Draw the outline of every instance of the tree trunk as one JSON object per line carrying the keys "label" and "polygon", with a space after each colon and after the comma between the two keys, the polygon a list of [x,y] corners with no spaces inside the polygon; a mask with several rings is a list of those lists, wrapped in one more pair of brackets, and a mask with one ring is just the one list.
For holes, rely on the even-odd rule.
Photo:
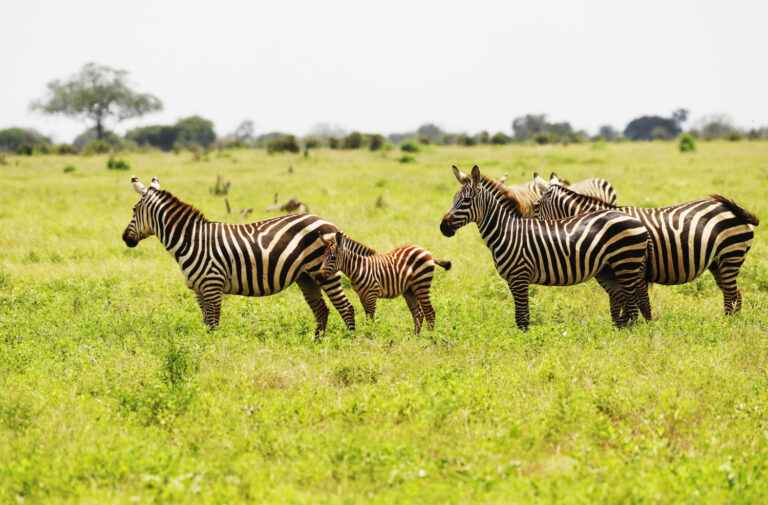
{"label": "tree trunk", "polygon": [[96,120],[96,130],[97,138],[98,140],[102,140],[104,135],[102,121],[101,117]]}

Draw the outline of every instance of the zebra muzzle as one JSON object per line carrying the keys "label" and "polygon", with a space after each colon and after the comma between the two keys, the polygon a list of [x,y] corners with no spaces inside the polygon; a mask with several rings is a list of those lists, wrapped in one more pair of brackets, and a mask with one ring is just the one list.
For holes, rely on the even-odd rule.
{"label": "zebra muzzle", "polygon": [[123,234],[122,238],[125,243],[129,248],[133,248],[137,246],[138,244],[138,239],[137,239],[130,234],[128,230],[126,230]]}
{"label": "zebra muzzle", "polygon": [[450,221],[450,218],[447,216],[442,219],[440,225],[440,229],[443,235],[447,237],[451,237],[455,235],[455,230]]}

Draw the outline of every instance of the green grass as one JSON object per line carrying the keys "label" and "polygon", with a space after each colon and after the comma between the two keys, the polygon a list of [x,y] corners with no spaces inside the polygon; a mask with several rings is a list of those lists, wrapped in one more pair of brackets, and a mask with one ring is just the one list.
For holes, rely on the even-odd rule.
{"label": "green grass", "polygon": [[[653,206],[685,201],[715,192],[725,193],[767,220],[768,143],[700,143],[695,153],[680,154],[675,143],[611,144],[558,147],[422,148],[413,163],[399,163],[400,154],[312,150],[310,158],[241,150],[194,161],[191,154],[125,154],[130,172],[106,170],[107,156],[10,157],[0,169],[0,433],[0,503],[424,503],[597,503],[759,503],[768,500],[768,251],[762,224],[740,277],[745,306],[737,318],[722,317],[722,297],[709,274],[686,286],[653,286],[650,297],[657,320],[620,331],[611,328],[607,298],[594,282],[570,288],[532,288],[532,329],[524,335],[515,328],[512,301],[473,225],[447,240],[437,229],[457,187],[449,166],[478,164],[489,175],[509,174],[509,183],[528,180],[533,170],[572,179],[599,175],[613,182],[623,203]],[[432,288],[438,329],[414,338],[404,300],[381,301],[375,324],[363,323],[358,299],[348,292],[358,311],[358,332],[350,336],[334,311],[325,341],[312,343],[314,321],[296,286],[270,298],[226,297],[220,330],[208,334],[175,262],[153,237],[129,251],[120,238],[137,198],[127,179],[135,172],[147,183],[157,174],[164,188],[202,209],[209,218],[239,222],[238,209],[255,207],[253,219],[263,218],[276,192],[283,201],[294,195],[354,237],[382,250],[414,242],[453,262],[451,272],[438,271]],[[218,174],[233,182],[229,197],[234,213],[227,217],[223,199],[208,193]]]}

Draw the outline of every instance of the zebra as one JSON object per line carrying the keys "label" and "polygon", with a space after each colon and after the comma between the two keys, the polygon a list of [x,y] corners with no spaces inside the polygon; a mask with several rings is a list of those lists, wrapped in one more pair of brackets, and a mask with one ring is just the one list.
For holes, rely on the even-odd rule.
{"label": "zebra", "polygon": [[[206,325],[212,330],[219,325],[222,295],[266,296],[280,292],[295,282],[299,287],[316,320],[315,339],[319,339],[325,332],[329,311],[323,299],[322,292],[327,295],[351,332],[355,329],[354,309],[343,292],[339,275],[320,276],[321,259],[324,247],[320,237],[324,234],[339,231],[335,225],[312,214],[292,214],[247,224],[232,224],[210,221],[199,210],[160,188],[159,180],[155,177],[147,189],[137,176],[131,178],[131,184],[141,198],[133,208],[132,217],[122,236],[127,247],[136,247],[140,241],[152,235],[156,236],[177,261],[185,278],[187,287],[194,291]],[[362,255],[375,252],[358,244],[356,251]]]}
{"label": "zebra", "polygon": [[612,320],[618,328],[636,320],[638,307],[646,319],[652,318],[644,274],[647,248],[649,243],[648,232],[639,220],[616,211],[601,211],[559,221],[547,221],[525,218],[526,210],[521,208],[521,202],[512,196],[497,182],[482,175],[475,164],[469,177],[453,165],[454,175],[462,186],[455,195],[451,209],[444,216],[440,225],[441,232],[447,237],[452,237],[458,229],[471,222],[475,222],[486,245],[490,250],[498,273],[508,284],[515,302],[515,318],[517,326],[524,331],[529,327],[528,289],[530,284],[551,285],[570,285],[582,283],[595,276],[609,295]]}
{"label": "zebra", "polygon": [[334,235],[321,237],[326,247],[323,255],[321,271],[324,276],[334,276],[340,271],[347,275],[364,308],[366,315],[371,319],[375,318],[376,305],[378,298],[393,298],[403,295],[413,318],[415,335],[419,334],[424,318],[430,330],[434,329],[435,319],[435,311],[430,301],[430,290],[433,277],[434,265],[438,265],[446,270],[451,269],[451,262],[437,259],[426,249],[413,245],[402,246],[386,253],[365,256],[356,252],[355,247],[356,242],[337,231]]}
{"label": "zebra", "polygon": [[546,219],[560,219],[604,209],[616,210],[639,219],[649,231],[653,245],[647,267],[646,280],[653,283],[671,285],[691,282],[708,269],[714,277],[717,285],[723,294],[723,306],[725,315],[735,314],[741,309],[742,296],[737,284],[737,276],[753,241],[755,227],[759,224],[758,218],[726,197],[716,194],[704,199],[661,208],[618,207],[607,204],[597,199],[582,195],[560,185],[557,179],[553,178],[548,189],[534,207],[534,216]]}
{"label": "zebra", "polygon": [[[521,202],[524,209],[532,209],[534,204],[541,196],[548,186],[547,182],[536,172],[533,172],[533,181],[508,186],[504,187],[510,196]],[[617,194],[614,188],[607,180],[599,178],[589,178],[572,184],[564,179],[560,182],[579,193],[595,197],[614,205],[617,199]],[[506,174],[497,181],[504,185],[507,179]],[[556,176],[553,172],[552,176]]]}

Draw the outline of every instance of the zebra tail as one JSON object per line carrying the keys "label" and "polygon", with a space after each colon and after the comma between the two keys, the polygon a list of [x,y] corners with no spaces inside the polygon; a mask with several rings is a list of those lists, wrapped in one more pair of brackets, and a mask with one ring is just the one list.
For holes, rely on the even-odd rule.
{"label": "zebra tail", "polygon": [[759,219],[753,214],[737,204],[732,200],[718,194],[714,194],[710,197],[723,204],[738,217],[747,223],[755,226],[759,225]]}
{"label": "zebra tail", "polygon": [[445,269],[446,271],[451,269],[452,264],[451,262],[447,260],[443,261],[443,260],[434,259],[434,262],[438,265]]}

